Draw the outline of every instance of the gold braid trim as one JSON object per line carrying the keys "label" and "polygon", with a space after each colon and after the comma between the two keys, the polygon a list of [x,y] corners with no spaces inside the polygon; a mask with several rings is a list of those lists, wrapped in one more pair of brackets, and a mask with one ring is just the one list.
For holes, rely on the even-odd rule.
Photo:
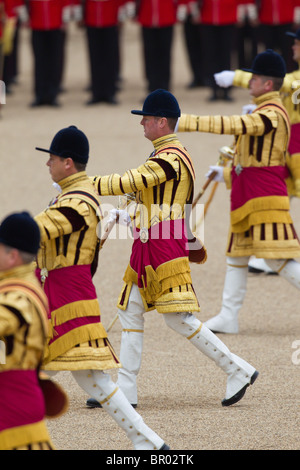
{"label": "gold braid trim", "polygon": [[18,447],[24,446],[35,443],[42,442],[47,442],[51,443],[51,439],[44,421],[39,422],[35,423],[17,427],[7,429],[1,432],[0,433],[0,446],[1,450],[12,450]]}
{"label": "gold braid trim", "polygon": [[192,339],[195,335],[199,333],[202,327],[202,322],[199,327],[193,334],[186,338],[189,340]]}
{"label": "gold braid trim", "polygon": [[278,272],[278,275],[280,273],[287,264],[289,260],[286,260],[277,272]]}
{"label": "gold braid trim", "polygon": [[109,402],[109,401],[119,389],[119,387],[116,387],[114,391],[103,400],[99,402],[102,405],[108,402]]}
{"label": "gold braid trim", "polygon": [[51,312],[51,323],[53,328],[58,325],[62,324],[73,319],[78,318],[93,316],[100,316],[99,304],[97,299],[93,299],[89,300],[83,300],[70,303]]}
{"label": "gold braid trim", "polygon": [[286,182],[288,190],[289,195],[292,196],[300,197],[300,153],[295,153],[291,155],[287,154],[287,165],[289,169],[291,175],[287,178]]}
{"label": "gold braid trim", "polygon": [[140,333],[144,333],[144,330],[134,329],[122,329],[122,332],[133,332]]}
{"label": "gold braid trim", "polygon": [[237,233],[241,233],[245,232],[250,229],[250,227],[261,224],[272,223],[292,224],[293,223],[292,219],[290,215],[287,211],[283,211],[277,210],[279,211],[268,211],[266,214],[266,211],[262,211],[251,214],[245,219],[241,222],[237,224],[231,226],[232,232]]}
{"label": "gold braid trim", "polygon": [[[151,303],[158,299],[162,293],[171,288],[187,284],[192,283],[190,265],[187,257],[183,257],[162,264],[155,270],[150,265],[145,267],[147,282],[147,288],[143,277],[142,279],[144,287],[139,290],[147,303]],[[123,280],[127,283],[134,283],[138,285],[138,280],[137,273],[128,264]]]}
{"label": "gold braid trim", "polygon": [[[250,226],[261,222],[260,220],[262,216],[265,223],[281,222],[282,223],[292,223],[289,212],[290,206],[288,196],[268,196],[266,197],[260,197],[254,198],[248,201],[241,207],[231,212],[231,223],[233,232],[242,232],[248,230]],[[269,211],[263,215],[262,211]]]}
{"label": "gold braid trim", "polygon": [[43,362],[43,365],[47,365],[49,363],[57,357],[65,353],[74,347],[78,344],[85,342],[90,341],[97,339],[106,338],[107,334],[102,324],[97,322],[96,324],[92,324],[84,325],[72,330],[60,337],[50,344],[46,345]]}

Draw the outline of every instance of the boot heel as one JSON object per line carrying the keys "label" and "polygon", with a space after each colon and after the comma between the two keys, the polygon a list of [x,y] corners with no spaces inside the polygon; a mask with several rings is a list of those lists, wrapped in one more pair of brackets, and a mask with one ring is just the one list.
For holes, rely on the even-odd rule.
{"label": "boot heel", "polygon": [[222,406],[230,406],[236,403],[242,399],[248,387],[254,383],[257,378],[259,374],[258,371],[255,371],[251,377],[250,382],[250,383],[245,385],[242,389],[229,399],[223,399],[222,402]]}

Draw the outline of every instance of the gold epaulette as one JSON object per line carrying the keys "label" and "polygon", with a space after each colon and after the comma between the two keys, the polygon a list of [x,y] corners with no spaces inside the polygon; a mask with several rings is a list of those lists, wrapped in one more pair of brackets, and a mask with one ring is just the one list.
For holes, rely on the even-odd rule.
{"label": "gold epaulette", "polygon": [[[28,298],[29,298],[36,307],[40,315],[43,326],[43,329],[46,337],[48,333],[48,310],[49,312],[48,301],[46,295],[41,289],[30,282],[16,278],[12,278],[8,280],[1,281],[0,286],[0,294],[5,293],[6,294],[10,292],[18,293],[18,299],[14,299],[22,302],[22,298],[20,298],[20,291]],[[20,313],[22,314],[22,309],[20,309]],[[13,306],[16,307],[15,301]]]}

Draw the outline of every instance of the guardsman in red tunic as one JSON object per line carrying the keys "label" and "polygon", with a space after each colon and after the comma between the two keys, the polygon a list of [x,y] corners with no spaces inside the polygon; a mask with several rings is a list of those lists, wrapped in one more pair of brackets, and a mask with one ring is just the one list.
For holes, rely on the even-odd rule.
{"label": "guardsman in red tunic", "polygon": [[259,4],[259,16],[261,41],[263,42],[265,49],[269,49],[269,48],[278,50],[285,59],[287,66],[287,71],[290,72],[295,69],[295,64],[292,58],[292,53],[289,42],[285,33],[294,29],[294,24],[298,22],[298,28],[300,19],[296,12],[300,4],[299,0],[260,0]]}
{"label": "guardsman in red tunic", "polygon": [[33,107],[45,105],[58,106],[57,98],[60,86],[62,57],[63,51],[62,27],[63,25],[63,10],[68,2],[65,0],[25,0],[29,19],[29,26],[32,32],[32,43],[34,59],[34,89],[35,99],[32,104]]}
{"label": "guardsman in red tunic", "polygon": [[73,2],[82,8],[81,12],[83,23],[86,28],[88,47],[88,53],[90,66],[91,86],[92,95],[90,99],[86,104],[90,105],[100,103],[117,104],[116,98],[117,84],[119,69],[119,16],[120,8],[124,2],[121,0],[77,0]]}
{"label": "guardsman in red tunic", "polygon": [[[178,10],[177,19],[183,22],[183,30],[186,49],[189,62],[192,74],[192,81],[187,86],[188,89],[192,89],[206,85],[204,75],[205,71],[202,63],[203,51],[202,53],[203,46],[201,38],[201,24],[199,12],[201,4],[201,0],[187,0],[187,4],[180,7]],[[182,16],[179,12],[180,9],[184,12]]]}
{"label": "guardsman in red tunic", "polygon": [[203,52],[204,67],[208,77],[208,81],[207,85],[212,88],[212,94],[209,99],[212,101],[219,99],[231,100],[227,90],[220,90],[215,83],[213,74],[225,69],[230,69],[234,30],[238,17],[237,15],[238,11],[239,0],[203,0],[200,12],[202,36],[202,40],[205,45]]}
{"label": "guardsman in red tunic", "polygon": [[151,92],[157,89],[161,88],[166,90],[170,90],[171,80],[171,53],[173,37],[173,30],[174,26],[177,21],[177,7],[181,4],[186,4],[185,0],[166,0],[162,1],[152,0],[136,0],[136,19],[141,26],[143,49],[145,71],[145,75],[147,82],[148,91]]}
{"label": "guardsman in red tunic", "polygon": [[6,20],[6,39],[4,49],[3,76],[3,80],[5,83],[6,89],[6,93],[11,92],[10,86],[14,81],[18,72],[17,69],[17,59],[19,36],[18,8],[21,4],[23,0],[4,0]]}

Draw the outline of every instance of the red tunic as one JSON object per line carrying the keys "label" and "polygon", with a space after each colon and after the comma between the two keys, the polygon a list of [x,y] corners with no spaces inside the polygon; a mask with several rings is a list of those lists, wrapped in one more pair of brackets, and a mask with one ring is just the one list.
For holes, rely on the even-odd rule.
{"label": "red tunic", "polygon": [[237,7],[240,3],[239,0],[203,0],[201,11],[201,20],[202,24],[221,25],[231,24],[235,24],[237,20]]}
{"label": "red tunic", "polygon": [[294,9],[295,6],[300,6],[300,2],[296,0],[261,0],[261,4],[259,12],[259,19],[262,24],[276,25],[289,23],[293,23]]}
{"label": "red tunic", "polygon": [[64,1],[60,0],[29,0],[29,9],[30,25],[31,29],[36,30],[48,30],[57,29],[61,28],[62,24],[62,10],[65,5]]}
{"label": "red tunic", "polygon": [[21,5],[23,1],[19,0],[5,0],[1,3],[4,3],[5,7],[5,13],[7,17],[15,17],[17,13],[16,11],[16,7]]}
{"label": "red tunic", "polygon": [[147,27],[163,27],[172,25],[176,23],[177,19],[176,17],[177,7],[180,4],[185,4],[185,1],[169,0],[141,0],[137,2],[137,20],[142,26]]}
{"label": "red tunic", "polygon": [[118,15],[121,4],[123,4],[123,0],[86,0],[85,4],[84,17],[85,24],[88,26],[97,27],[106,27],[116,25],[118,24]]}

